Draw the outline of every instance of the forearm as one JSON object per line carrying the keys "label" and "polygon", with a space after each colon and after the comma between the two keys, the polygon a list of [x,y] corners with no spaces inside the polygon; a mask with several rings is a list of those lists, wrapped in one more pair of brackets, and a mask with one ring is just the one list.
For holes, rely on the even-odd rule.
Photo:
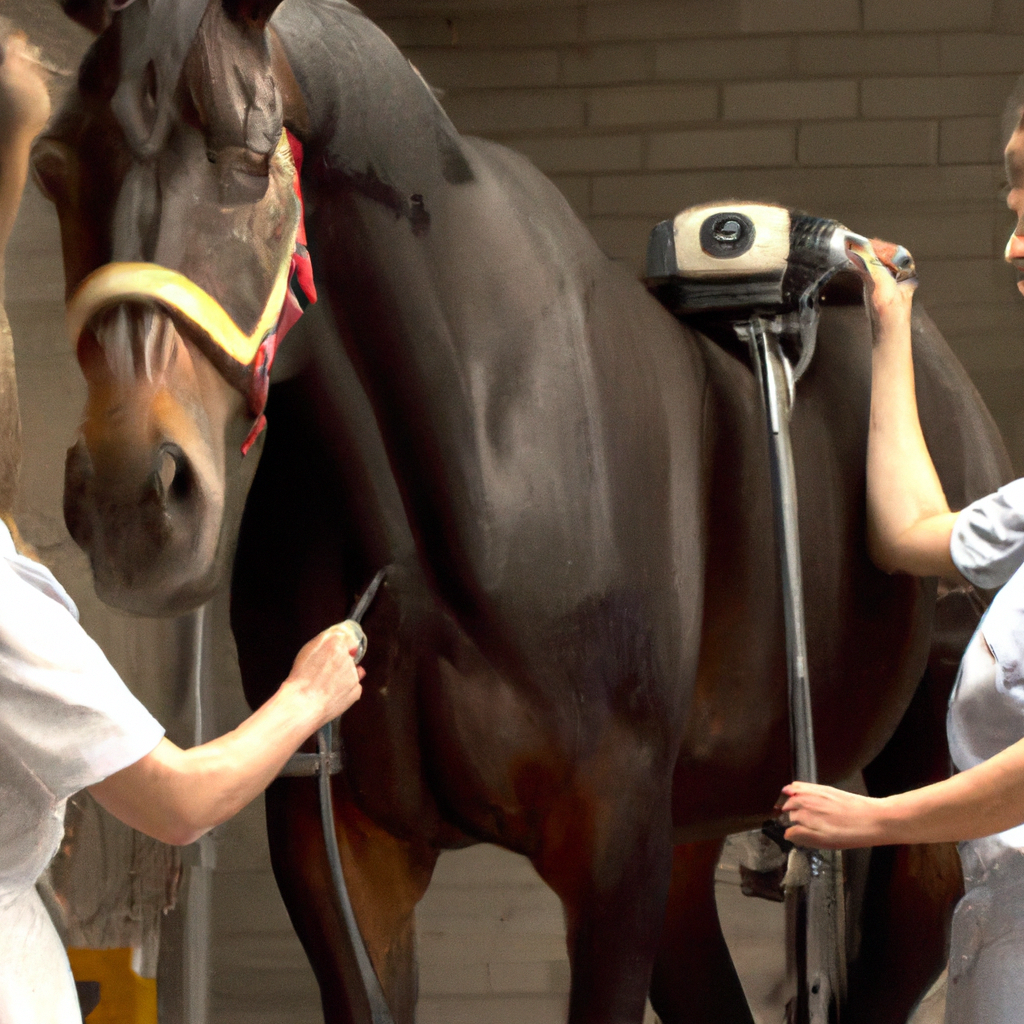
{"label": "forearm", "polygon": [[198,747],[183,751],[165,738],[150,754],[90,788],[92,795],[110,812],[130,826],[160,840],[180,845],[189,843],[236,813],[267,787],[296,748],[321,725],[343,714],[360,695],[362,672],[352,660],[360,645],[356,624],[346,622],[332,626],[304,645],[297,655],[288,677],[275,694],[234,731]]}
{"label": "forearm", "polygon": [[5,264],[6,248],[16,219],[21,198],[27,178],[28,165],[33,136],[23,132],[15,131],[5,136],[0,144],[0,304],[5,300]]}
{"label": "forearm", "polygon": [[868,545],[873,561],[886,572],[902,571],[920,575],[941,575],[953,580],[960,580],[949,555],[948,543],[954,520],[922,432],[917,407],[908,310],[891,310],[876,319],[876,340],[872,358],[872,381],[867,466]]}
{"label": "forearm", "polygon": [[134,828],[163,841],[179,845],[193,842],[207,831],[236,814],[271,783],[292,753],[320,726],[324,714],[299,688],[285,686],[236,729],[210,742],[184,750],[165,740],[144,759],[90,788],[92,793],[105,808]]}
{"label": "forearm", "polygon": [[997,833],[1024,823],[1024,739],[977,766],[941,782],[880,801],[881,836],[878,844],[902,844],[969,840]]}

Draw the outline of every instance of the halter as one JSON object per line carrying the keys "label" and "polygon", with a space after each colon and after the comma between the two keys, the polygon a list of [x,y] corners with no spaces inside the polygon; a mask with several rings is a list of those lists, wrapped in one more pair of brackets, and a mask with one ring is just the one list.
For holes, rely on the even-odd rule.
{"label": "halter", "polygon": [[241,450],[244,457],[266,425],[265,409],[269,384],[269,374],[278,346],[309,304],[317,300],[306,240],[300,178],[303,150],[300,142],[285,129],[278,148],[289,146],[294,166],[293,188],[298,209],[295,229],[261,315],[254,330],[246,336],[215,298],[185,275],[157,264],[141,262],[111,262],[88,274],[68,301],[66,311],[67,328],[72,345],[76,345],[88,321],[104,309],[127,302],[156,304],[195,329],[226,356],[231,372],[224,375],[245,397],[254,422]]}

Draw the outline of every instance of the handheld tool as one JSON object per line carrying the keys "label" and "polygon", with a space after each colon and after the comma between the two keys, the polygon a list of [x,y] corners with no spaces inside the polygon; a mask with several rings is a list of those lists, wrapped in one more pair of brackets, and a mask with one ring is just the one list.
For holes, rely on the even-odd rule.
{"label": "handheld tool", "polygon": [[[871,250],[872,242],[832,219],[817,217],[769,204],[740,202],[694,206],[657,225],[651,233],[647,257],[647,284],[663,304],[681,318],[708,313],[743,321],[753,313],[768,321],[786,353],[793,387],[814,357],[821,290],[838,271],[851,268],[850,251]],[[899,282],[917,274],[912,256],[905,247],[875,242],[875,252]]]}
{"label": "handheld tool", "polygon": [[[648,249],[647,284],[660,300],[680,318],[713,314],[731,322],[736,338],[747,347],[762,398],[768,438],[776,539],[778,545],[785,619],[793,773],[795,780],[818,782],[808,671],[798,523],[797,488],[788,426],[796,385],[810,363],[815,350],[822,288],[838,271],[852,267],[849,251],[871,252],[872,243],[836,221],[798,213],[779,206],[751,202],[695,206],[654,227]],[[790,1024],[837,1024],[846,995],[845,904],[841,855],[836,851],[812,851],[790,848],[785,890],[795,934],[791,934],[794,993],[786,1012]],[[914,261],[905,248],[876,243],[875,251],[899,281],[915,275]]]}
{"label": "handheld tool", "polygon": [[[343,764],[340,733],[340,719],[326,724],[317,732],[317,753],[296,753],[289,760],[278,776],[318,776],[319,803],[326,850],[339,913],[344,923],[357,963],[373,1024],[394,1024],[384,993],[358,926],[345,881],[335,828],[330,776],[341,772]],[[340,624],[351,634],[353,646],[358,648],[353,660],[359,665],[367,650],[367,638],[360,624],[377,593],[387,573],[387,566],[378,572],[356,604],[347,620]]]}

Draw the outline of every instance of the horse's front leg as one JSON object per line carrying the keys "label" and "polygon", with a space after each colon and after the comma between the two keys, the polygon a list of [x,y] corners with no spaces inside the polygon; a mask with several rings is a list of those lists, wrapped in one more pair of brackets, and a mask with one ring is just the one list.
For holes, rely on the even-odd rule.
{"label": "horse's front leg", "polygon": [[651,985],[651,1002],[662,1024],[753,1024],[753,1018],[721,929],[715,897],[715,874],[723,842],[716,840],[680,845],[674,848],[671,886],[667,904],[664,927]]}
{"label": "horse's front leg", "polygon": [[[371,1024],[353,949],[336,907],[322,829],[315,779],[280,779],[268,789],[266,801],[268,836],[274,873],[288,912],[318,980],[326,1024]],[[349,895],[366,945],[396,1024],[413,1024],[417,994],[414,908],[428,886],[438,853],[426,844],[399,841],[362,814],[347,797],[342,783],[334,786],[335,823]]]}
{"label": "horse's front leg", "polygon": [[533,860],[539,874],[560,897],[566,910],[568,951],[572,972],[568,1024],[641,1024],[663,920],[671,870],[671,822],[668,778],[631,779],[629,770],[601,770],[588,775],[586,787],[568,797],[546,817],[543,848]]}

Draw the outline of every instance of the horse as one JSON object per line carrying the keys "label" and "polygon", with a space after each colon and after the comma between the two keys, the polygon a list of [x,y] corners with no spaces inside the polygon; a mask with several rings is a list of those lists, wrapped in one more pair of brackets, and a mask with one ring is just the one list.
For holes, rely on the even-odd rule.
{"label": "horse", "polygon": [[[712,878],[724,835],[761,824],[790,774],[785,644],[762,413],[751,370],[742,357],[675,319],[626,271],[605,258],[554,186],[513,151],[457,133],[425,81],[369,19],[343,0],[64,0],[66,12],[98,33],[71,95],[33,151],[34,175],[58,210],[74,343],[89,389],[82,430],[66,461],[65,522],[90,559],[100,598],[136,614],[174,614],[204,601],[231,575],[231,617],[248,703],[257,707],[282,680],[301,641],[341,617],[382,565],[390,569],[364,624],[370,638],[364,696],[343,718],[344,771],[334,779],[336,829],[357,919],[396,1022],[412,1022],[417,998],[413,914],[441,850],[490,841],[526,856],[564,904],[571,966],[570,1024],[638,1024],[648,995],[662,1022],[752,1021],[717,921]],[[816,357],[800,383],[791,427],[799,487],[811,679],[821,778],[838,781],[863,769],[871,793],[924,782],[948,772],[940,718],[950,659],[928,661],[936,582],[878,572],[865,553],[864,473],[871,331],[849,280],[827,294]],[[877,851],[851,973],[849,1020],[902,1021],[941,967],[959,872],[950,846]],[[319,982],[326,1021],[369,1021],[351,942],[332,906],[313,784],[280,778],[267,792],[267,826],[276,879]],[[951,502],[961,505],[1009,478],[1009,462],[982,401],[926,314],[913,320],[923,429]],[[275,384],[265,388],[289,261],[300,253],[298,178],[319,299],[282,345]]]}

